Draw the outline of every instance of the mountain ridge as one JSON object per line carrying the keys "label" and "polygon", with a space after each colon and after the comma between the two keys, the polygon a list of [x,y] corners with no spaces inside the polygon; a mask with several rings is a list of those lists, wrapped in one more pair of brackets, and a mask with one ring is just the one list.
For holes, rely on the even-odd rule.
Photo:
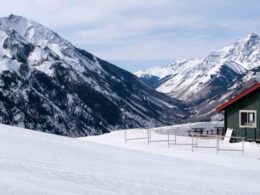
{"label": "mountain ridge", "polygon": [[185,108],[185,104],[178,100],[172,99],[144,84],[134,75],[81,49],[77,48],[54,32],[38,23],[32,21],[20,16],[11,15],[0,19],[0,114],[0,122],[7,124],[14,125],[46,132],[68,136],[75,137],[105,133],[117,129],[143,127],[160,126],[177,122],[186,117],[188,113]]}
{"label": "mountain ridge", "polygon": [[[143,71],[139,71],[135,73],[142,81],[153,87],[158,91],[162,92],[173,98],[179,99],[189,104],[190,109],[198,116],[201,111],[195,107],[206,107],[202,105],[208,103],[206,102],[216,101],[219,97],[228,93],[230,87],[234,86],[238,80],[247,75],[253,75],[249,72],[255,71],[260,65],[260,37],[254,33],[250,33],[244,38],[238,40],[215,52],[212,52],[204,58],[200,59],[182,60],[178,60],[168,65],[147,69]],[[212,107],[210,113],[214,112]],[[232,92],[236,95],[236,90]]]}

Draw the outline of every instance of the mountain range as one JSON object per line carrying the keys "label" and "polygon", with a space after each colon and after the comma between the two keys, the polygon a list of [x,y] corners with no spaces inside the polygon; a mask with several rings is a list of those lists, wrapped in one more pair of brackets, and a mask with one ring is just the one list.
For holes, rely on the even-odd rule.
{"label": "mountain range", "polygon": [[190,109],[191,115],[191,120],[212,120],[216,115],[215,110],[216,106],[233,97],[244,89],[252,85],[256,82],[254,79],[255,72],[259,72],[260,60],[260,39],[258,35],[254,33],[250,33],[244,38],[238,40],[215,52],[212,52],[204,58],[200,59],[177,60],[168,65],[151,68],[141,71],[135,73],[143,82],[153,87],[158,91],[166,94],[171,97],[184,101]]}
{"label": "mountain range", "polygon": [[258,35],[252,33],[201,59],[177,60],[168,65],[151,68],[132,74],[82,49],[78,48],[48,28],[38,23],[20,16],[12,15],[0,19],[0,122],[3,123],[56,134],[74,137],[106,133],[117,129],[160,126],[189,121],[221,120],[222,116],[215,113],[215,107],[233,97],[256,82],[254,78],[255,73],[260,71],[260,39]]}
{"label": "mountain range", "polygon": [[0,18],[0,122],[6,124],[14,125],[46,132],[73,137],[100,134],[108,132],[116,129],[157,126],[175,123],[184,119],[189,115],[186,105],[179,100],[171,98],[147,85],[134,75],[75,46],[51,30],[36,22],[32,21],[20,16],[12,15],[6,17]]}

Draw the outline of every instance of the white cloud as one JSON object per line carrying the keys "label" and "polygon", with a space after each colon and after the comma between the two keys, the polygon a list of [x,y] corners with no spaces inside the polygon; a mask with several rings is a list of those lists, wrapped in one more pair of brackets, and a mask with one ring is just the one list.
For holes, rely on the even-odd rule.
{"label": "white cloud", "polygon": [[186,58],[206,55],[210,51],[214,50],[239,37],[250,32],[260,33],[259,27],[260,15],[259,16],[260,5],[259,1],[255,0],[244,1],[242,0],[232,0],[228,1],[224,0],[214,1],[200,0],[202,1],[184,0],[111,0],[107,1],[103,0],[28,0],[11,0],[5,1],[1,0],[0,12],[3,17],[12,13],[27,17],[53,29],[63,36],[77,45],[82,47],[106,59],[115,60],[126,59],[138,60]]}
{"label": "white cloud", "polygon": [[[160,37],[149,39],[140,40],[132,42],[126,42],[128,43],[119,47],[113,47],[108,50],[106,49],[99,49],[96,54],[105,59],[110,60],[118,59],[125,60],[133,59],[142,61],[143,60],[173,59],[194,58],[198,58],[203,57],[211,51],[218,50],[216,49],[220,48],[226,45],[224,40],[219,40],[217,44],[211,46],[211,40],[201,37],[197,38],[196,40],[191,38],[187,39],[181,39],[175,36],[170,39],[164,38],[163,41]],[[208,48],[210,44],[210,49]]]}
{"label": "white cloud", "polygon": [[26,0],[9,0],[1,3],[5,6],[0,6],[0,10],[3,15],[9,15],[10,13],[19,14],[28,17],[32,19],[38,19],[50,26],[54,27],[81,24],[85,24],[97,22],[102,20],[106,20],[109,18],[113,19],[114,16],[120,16],[121,13],[133,9],[139,9],[143,8],[156,7],[164,5],[166,6],[170,1],[167,0],[163,1],[155,0],[151,1],[147,0],[130,0],[126,1],[118,0],[108,0],[110,1],[98,0],[93,1],[91,0],[75,0],[71,1],[67,0]]}

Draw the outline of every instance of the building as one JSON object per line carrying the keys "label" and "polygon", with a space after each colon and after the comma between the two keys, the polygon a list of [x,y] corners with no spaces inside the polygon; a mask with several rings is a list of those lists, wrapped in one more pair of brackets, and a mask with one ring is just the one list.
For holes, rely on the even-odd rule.
{"label": "building", "polygon": [[259,132],[260,126],[260,83],[257,83],[234,98],[223,104],[219,106],[216,110],[224,113],[224,124],[225,130],[229,128],[233,129],[233,136],[238,136],[245,137],[246,140],[251,141],[255,141],[260,142],[260,130]]}

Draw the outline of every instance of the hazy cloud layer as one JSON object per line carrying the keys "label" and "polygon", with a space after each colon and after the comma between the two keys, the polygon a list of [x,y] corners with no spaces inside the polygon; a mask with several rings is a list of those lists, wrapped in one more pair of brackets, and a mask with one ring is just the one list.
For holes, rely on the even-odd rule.
{"label": "hazy cloud layer", "polygon": [[256,0],[220,0],[216,1],[204,0],[197,1],[191,0],[111,0],[43,0],[13,0],[1,1],[0,12],[3,17],[11,13],[24,16],[39,22],[51,28],[55,31],[75,44],[103,58],[110,60],[132,60],[136,61],[153,60],[170,60],[180,58],[202,57],[211,51],[220,48],[230,42],[252,32],[260,34],[260,1]]}

